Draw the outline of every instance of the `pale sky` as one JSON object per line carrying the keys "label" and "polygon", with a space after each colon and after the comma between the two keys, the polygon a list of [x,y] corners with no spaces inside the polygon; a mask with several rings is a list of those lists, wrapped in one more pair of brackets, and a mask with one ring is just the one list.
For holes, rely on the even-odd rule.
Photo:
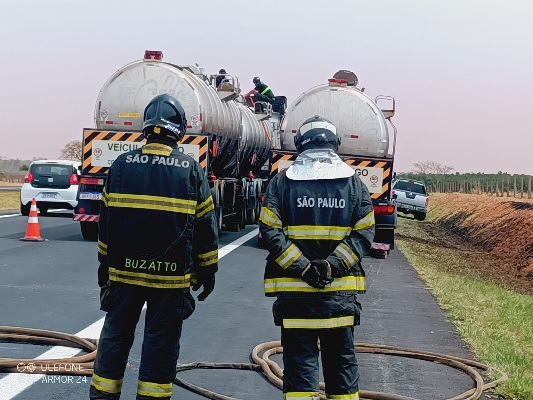
{"label": "pale sky", "polygon": [[94,107],[98,93],[108,78],[119,68],[143,57],[144,50],[162,50],[166,61],[176,64],[199,64],[209,75],[221,68],[238,77],[243,91],[249,90],[256,75],[271,87],[276,95],[286,95],[290,103],[309,88],[326,82],[338,69],[353,70],[369,96],[390,95],[396,97],[396,115],[393,120],[398,129],[395,170],[403,172],[413,169],[413,162],[430,160],[453,166],[460,172],[499,172],[533,174],[533,132],[529,117],[533,112],[533,3],[529,0],[365,0],[270,0],[262,1],[240,0],[151,1],[125,0],[47,0],[5,1],[0,8],[0,74],[3,78],[0,100],[1,141],[0,156],[20,159],[57,158],[67,141],[81,140],[82,128],[94,128]]}

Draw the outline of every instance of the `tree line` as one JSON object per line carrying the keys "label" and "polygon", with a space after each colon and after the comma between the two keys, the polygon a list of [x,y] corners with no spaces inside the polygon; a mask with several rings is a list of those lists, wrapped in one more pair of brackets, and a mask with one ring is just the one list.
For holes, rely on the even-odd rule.
{"label": "tree line", "polygon": [[512,174],[500,171],[494,174],[482,173],[465,173],[453,172],[455,168],[437,163],[433,162],[419,162],[414,164],[415,168],[410,172],[397,174],[396,178],[401,177],[420,181],[424,182],[429,192],[446,193],[454,192],[492,195],[525,198],[532,198],[532,176],[523,174]]}

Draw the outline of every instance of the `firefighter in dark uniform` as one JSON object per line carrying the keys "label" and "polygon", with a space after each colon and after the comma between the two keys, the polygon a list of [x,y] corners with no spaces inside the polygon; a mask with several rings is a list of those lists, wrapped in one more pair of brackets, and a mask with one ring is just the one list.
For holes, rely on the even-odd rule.
{"label": "firefighter in dark uniform", "polygon": [[278,297],[273,306],[274,321],[281,329],[284,368],[283,391],[285,400],[319,399],[319,381],[318,358],[320,348],[327,399],[359,399],[359,377],[354,345],[354,326],[359,323],[360,307],[355,295],[365,292],[365,274],[360,261],[369,252],[374,236],[374,213],[369,191],[352,168],[342,161],[336,153],[340,142],[334,124],[318,116],[305,120],[294,138],[299,155],[288,169],[277,174],[269,183],[260,216],[260,231],[269,252],[265,272],[265,295]]}
{"label": "firefighter in dark uniform", "polygon": [[171,399],[172,383],[175,376],[183,321],[193,313],[196,304],[189,290],[203,289],[198,298],[201,302],[213,291],[218,263],[218,240],[213,203],[206,175],[197,161],[178,151],[177,142],[183,137],[187,125],[183,108],[175,98],[165,94],[155,97],[144,110],[143,132],[147,139],[146,146],[120,155],[110,167],[102,197],[103,202],[99,222],[98,254],[100,263],[98,278],[101,288],[101,309],[107,312],[99,343],[90,390],[90,400],[119,399],[127,360],[134,338],[135,329],[145,302],[147,306],[136,400]]}

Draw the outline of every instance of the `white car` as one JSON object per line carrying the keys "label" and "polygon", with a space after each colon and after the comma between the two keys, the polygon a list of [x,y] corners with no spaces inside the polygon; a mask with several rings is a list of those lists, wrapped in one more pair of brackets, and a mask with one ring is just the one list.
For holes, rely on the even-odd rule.
{"label": "white car", "polygon": [[418,220],[423,220],[426,218],[429,198],[427,190],[424,182],[412,180],[412,179],[401,178],[393,183],[392,192],[392,196],[396,204],[397,210],[405,214],[411,214]]}
{"label": "white car", "polygon": [[36,160],[31,163],[20,192],[21,214],[26,216],[29,215],[32,199],[36,198],[37,206],[41,214],[45,214],[50,209],[73,209],[77,206],[78,181],[80,162],[69,160]]}

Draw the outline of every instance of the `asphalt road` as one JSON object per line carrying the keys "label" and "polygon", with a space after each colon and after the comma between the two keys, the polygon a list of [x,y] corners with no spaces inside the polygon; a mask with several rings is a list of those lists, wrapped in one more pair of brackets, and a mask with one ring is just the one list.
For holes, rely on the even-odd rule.
{"label": "asphalt road", "polygon": [[[76,334],[82,331],[98,336],[98,324],[91,325],[105,316],[99,309],[97,279],[97,247],[95,242],[83,241],[79,231],[79,226],[70,219],[70,212],[39,217],[41,235],[48,241],[39,243],[18,241],[24,235],[28,218],[20,216],[0,217],[0,325],[46,329]],[[266,251],[258,248],[253,238],[220,259],[215,291],[204,303],[198,302],[195,313],[184,325],[179,363],[200,362],[225,362],[248,363],[251,350],[259,343],[280,339],[279,329],[274,326],[271,314],[272,300],[263,296],[262,278]],[[395,250],[387,260],[365,259],[364,265],[368,276],[368,293],[359,297],[363,307],[362,325],[356,329],[358,342],[386,344],[472,358],[467,346],[460,340],[431,295],[401,253]],[[444,399],[452,397],[472,387],[472,382],[466,375],[438,364],[396,357],[360,354],[359,359],[362,389],[394,393],[419,399]],[[25,374],[0,374],[0,400],[35,400],[39,399],[76,400],[88,398],[89,380],[74,378],[53,381]],[[258,373],[249,371],[195,370],[180,373],[181,378],[219,393],[241,399],[269,400],[281,397],[281,392]],[[138,326],[123,386],[123,399],[133,399],[135,395],[143,324],[142,319]],[[33,358],[47,351],[49,347],[0,342],[0,357]],[[227,245],[255,230],[255,225],[240,232],[222,232],[220,248],[227,252]],[[195,400],[204,398],[174,385],[173,394],[176,399]]]}

